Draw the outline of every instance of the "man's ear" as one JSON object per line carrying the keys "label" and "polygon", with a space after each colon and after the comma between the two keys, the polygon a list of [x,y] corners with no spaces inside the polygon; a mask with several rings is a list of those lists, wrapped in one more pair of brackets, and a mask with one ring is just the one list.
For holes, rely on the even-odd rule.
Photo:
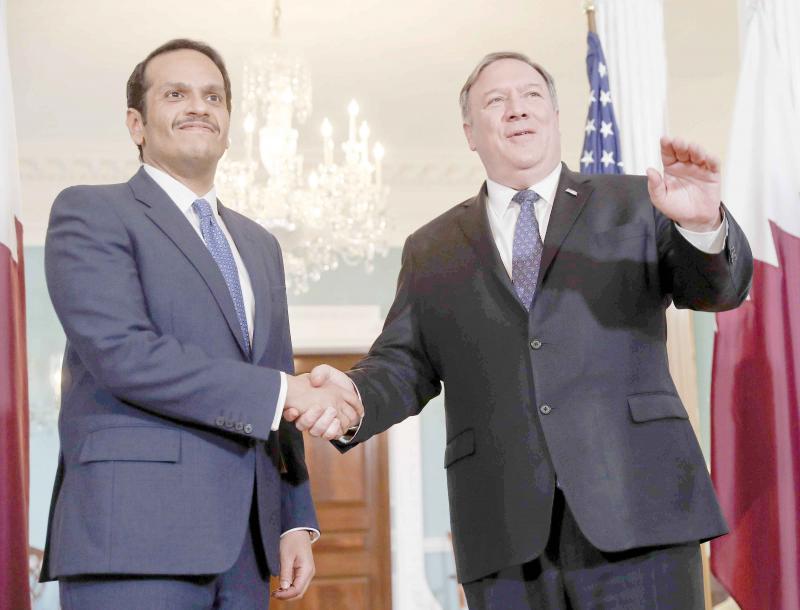
{"label": "man's ear", "polygon": [[144,143],[144,120],[140,112],[136,109],[128,107],[126,115],[126,125],[129,131],[130,136],[133,142],[138,146],[142,146]]}
{"label": "man's ear", "polygon": [[475,151],[476,147],[473,140],[472,133],[472,127],[470,123],[464,122],[462,125],[463,130],[469,146],[471,151]]}

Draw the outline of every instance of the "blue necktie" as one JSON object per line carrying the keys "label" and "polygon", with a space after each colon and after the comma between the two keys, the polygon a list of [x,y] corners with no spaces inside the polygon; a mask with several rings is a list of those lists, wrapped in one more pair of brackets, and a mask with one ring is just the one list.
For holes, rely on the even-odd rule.
{"label": "blue necktie", "polygon": [[529,190],[523,190],[515,194],[511,201],[520,204],[520,213],[515,226],[512,250],[512,282],[519,298],[526,310],[530,310],[535,293],[542,256],[543,246],[534,209],[535,202],[540,198],[536,192]]}
{"label": "blue necktie", "polygon": [[230,246],[224,234],[214,218],[214,214],[210,205],[205,199],[199,199],[194,201],[192,206],[199,218],[201,233],[208,249],[218,266],[228,287],[235,309],[244,341],[245,351],[249,356],[251,349],[246,314],[237,266]]}

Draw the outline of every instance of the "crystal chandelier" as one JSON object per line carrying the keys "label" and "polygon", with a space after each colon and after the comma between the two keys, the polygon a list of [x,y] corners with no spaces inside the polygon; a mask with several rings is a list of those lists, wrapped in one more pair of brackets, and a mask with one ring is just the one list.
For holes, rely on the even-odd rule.
{"label": "crystal chandelier", "polygon": [[217,185],[223,199],[240,212],[257,221],[276,235],[282,246],[288,289],[297,294],[307,291],[311,282],[317,281],[323,272],[337,268],[341,261],[350,265],[362,263],[370,273],[376,255],[385,255],[385,211],[388,188],[382,184],[381,166],[384,150],[380,143],[369,146],[370,130],[365,120],[356,128],[360,108],[354,99],[348,105],[349,123],[348,139],[341,144],[341,156],[335,153],[332,124],[326,117],[321,126],[321,162],[306,175],[302,155],[298,151],[298,132],[292,121],[302,124],[311,112],[311,83],[308,68],[301,58],[290,56],[278,42],[279,34],[280,4],[276,0],[273,13],[273,45],[268,51],[253,56],[244,66],[242,105],[244,144],[244,158],[232,159],[229,152],[222,158],[217,175]]}

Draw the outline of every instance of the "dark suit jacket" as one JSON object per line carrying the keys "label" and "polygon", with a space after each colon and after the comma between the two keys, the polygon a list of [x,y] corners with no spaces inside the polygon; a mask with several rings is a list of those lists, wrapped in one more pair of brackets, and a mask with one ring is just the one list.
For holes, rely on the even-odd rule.
{"label": "dark suit jacket", "polygon": [[665,311],[672,300],[678,306],[713,312],[737,306],[747,295],[753,264],[747,241],[730,214],[726,250],[713,256],[694,249],[650,202],[644,177],[582,176],[563,168],[546,236],[537,294],[529,315],[516,297],[491,235],[486,210],[486,188],[410,235],[405,245],[396,297],[383,331],[368,355],[350,373],[362,396],[366,414],[354,442],[363,441],[422,409],[444,382],[447,436],[444,464],[447,471],[452,529],[459,578],[463,583],[539,556],[547,539],[556,476],[581,529],[596,547],[609,551],[708,539],[726,532],[700,449],[668,370]]}
{"label": "dark suit jacket", "polygon": [[271,571],[277,571],[279,533],[294,527],[318,527],[309,489],[301,436],[292,425],[281,425],[280,435],[270,431],[280,386],[279,371],[293,371],[282,258],[277,240],[259,225],[220,205],[221,214],[249,272],[256,301],[252,358],[246,356],[234,306],[222,274],[199,235],[160,187],[142,169],[126,184],[72,187],[60,193],[53,206],[45,246],[46,279],[53,304],[67,336],[59,427],[62,453],[53,495],[42,580],[78,574],[217,574],[231,567],[242,548],[255,488],[262,537]]}

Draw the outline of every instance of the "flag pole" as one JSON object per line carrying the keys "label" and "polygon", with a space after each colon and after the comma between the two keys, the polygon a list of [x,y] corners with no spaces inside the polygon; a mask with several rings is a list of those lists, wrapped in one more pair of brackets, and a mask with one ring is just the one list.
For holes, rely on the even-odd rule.
{"label": "flag pole", "polygon": [[587,16],[589,32],[596,33],[595,8],[593,0],[584,0],[583,5],[583,9]]}

